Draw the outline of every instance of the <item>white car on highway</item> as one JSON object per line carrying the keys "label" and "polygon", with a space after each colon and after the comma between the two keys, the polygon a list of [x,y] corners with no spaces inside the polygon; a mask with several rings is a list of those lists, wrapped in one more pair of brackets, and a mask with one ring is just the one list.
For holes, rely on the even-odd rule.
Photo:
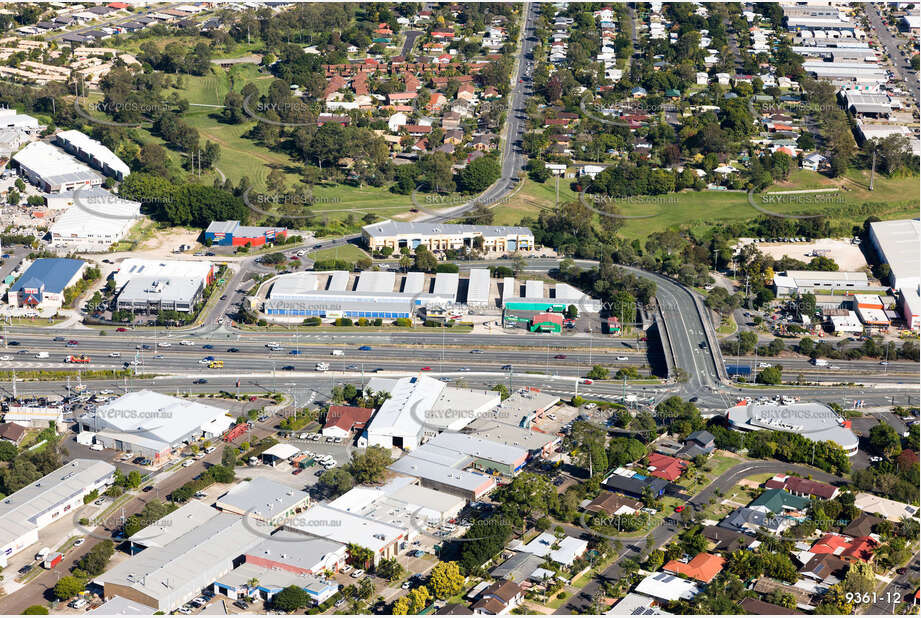
{"label": "white car on highway", "polygon": [[121,356],[120,352],[112,352],[107,355],[111,358],[120,358]]}
{"label": "white car on highway", "polygon": [[616,357],[617,362],[618,361],[628,361],[629,359],[629,357],[625,356],[620,356]]}

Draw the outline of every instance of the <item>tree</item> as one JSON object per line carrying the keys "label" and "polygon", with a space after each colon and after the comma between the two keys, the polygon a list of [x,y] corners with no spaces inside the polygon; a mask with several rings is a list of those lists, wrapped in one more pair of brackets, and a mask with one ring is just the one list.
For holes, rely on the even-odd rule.
{"label": "tree", "polygon": [[870,429],[869,439],[870,444],[875,451],[881,455],[888,457],[892,457],[901,453],[901,440],[895,429],[887,423],[881,421]]}
{"label": "tree", "polygon": [[143,478],[139,471],[133,470],[126,476],[127,486],[130,488],[135,489],[139,487],[142,482]]}
{"label": "tree", "polygon": [[758,383],[773,385],[780,384],[782,380],[782,368],[778,366],[765,368],[765,369],[758,373],[757,378]]}
{"label": "tree", "polygon": [[498,180],[501,175],[501,167],[496,157],[489,156],[482,157],[470,163],[461,171],[459,176],[461,187],[464,191],[471,192],[481,192]]}
{"label": "tree", "polygon": [[233,469],[232,468],[236,466],[237,452],[234,447],[227,445],[229,446],[225,446],[222,452],[221,463],[222,466]]}
{"label": "tree", "polygon": [[586,374],[586,377],[595,380],[604,380],[608,379],[609,375],[609,370],[601,365],[593,365],[591,370]]}
{"label": "tree", "polygon": [[403,615],[418,614],[427,607],[431,595],[425,586],[420,586],[409,593],[395,602],[392,611],[393,615]]}
{"label": "tree", "polygon": [[67,600],[83,592],[85,585],[84,581],[72,575],[67,575],[58,580],[54,587],[54,593],[57,598],[61,600]]}
{"label": "tree", "polygon": [[432,570],[430,574],[429,583],[435,598],[440,599],[446,599],[459,593],[463,587],[466,579],[461,573],[458,562],[439,562]]}
{"label": "tree", "polygon": [[49,613],[48,608],[38,605],[32,605],[23,610],[23,615],[48,615]]}
{"label": "tree", "polygon": [[383,560],[377,565],[375,571],[377,575],[386,580],[391,582],[399,580],[402,576],[404,572],[403,568],[395,558]]}
{"label": "tree", "polygon": [[415,266],[416,270],[424,272],[433,272],[438,265],[438,261],[434,254],[428,250],[426,246],[421,244],[415,248]]}
{"label": "tree", "polygon": [[115,549],[113,541],[107,539],[97,544],[79,560],[76,562],[75,567],[94,577],[103,573],[106,569],[109,561],[114,553]]}
{"label": "tree", "polygon": [[324,472],[320,477],[318,483],[320,487],[328,498],[332,499],[342,495],[354,487],[355,481],[352,475],[346,470],[342,468],[334,468]]}
{"label": "tree", "polygon": [[354,478],[357,483],[362,484],[375,483],[380,482],[383,478],[385,469],[392,463],[392,458],[388,450],[379,446],[370,446],[362,453],[353,455],[352,460],[348,466],[348,470]]}
{"label": "tree", "polygon": [[368,548],[352,543],[348,543],[347,550],[348,562],[352,565],[361,568],[367,568],[373,562],[374,556],[374,552]]}
{"label": "tree", "polygon": [[273,598],[272,603],[273,607],[289,613],[307,606],[310,600],[308,594],[300,586],[294,585],[290,585],[282,590]]}

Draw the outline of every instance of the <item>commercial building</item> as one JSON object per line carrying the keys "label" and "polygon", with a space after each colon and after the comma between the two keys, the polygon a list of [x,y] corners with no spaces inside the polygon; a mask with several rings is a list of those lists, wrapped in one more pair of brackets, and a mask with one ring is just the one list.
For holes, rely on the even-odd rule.
{"label": "commercial building", "polygon": [[905,220],[877,221],[870,224],[869,238],[879,257],[881,263],[888,263],[891,273],[889,283],[891,287],[900,290],[917,290],[921,284],[921,264],[918,259],[918,248],[921,243],[921,222],[917,219],[907,219]]}
{"label": "commercial building", "polygon": [[118,270],[114,272],[112,276],[115,282],[116,290],[120,290],[131,280],[139,277],[162,278],[185,277],[200,280],[204,285],[208,285],[214,280],[215,272],[215,265],[209,261],[177,260],[160,260],[133,258],[127,258],[120,262]]}
{"label": "commercial building", "polygon": [[165,547],[212,519],[218,512],[204,501],[190,500],[178,509],[154,522],[132,535],[130,541],[132,553],[139,549],[144,549],[154,547]]}
{"label": "commercial building", "polygon": [[459,496],[469,501],[479,500],[493,490],[497,485],[494,479],[481,473],[463,469],[468,458],[450,451],[445,452],[432,448],[426,448],[402,457],[388,467],[390,471],[418,479],[421,486]]}
{"label": "commercial building", "polygon": [[76,508],[83,505],[83,497],[95,490],[100,490],[113,482],[115,467],[108,462],[86,459],[76,459],[6,497],[0,503],[0,566],[7,567],[7,559],[39,541],[39,531],[62,518],[73,514]]}
{"label": "commercial building", "polygon": [[77,130],[68,130],[58,133],[55,137],[55,142],[66,151],[89,164],[93,167],[107,175],[115,178],[120,181],[130,174],[130,167],[122,161],[107,147]]}
{"label": "commercial building", "polygon": [[214,510],[212,517],[164,545],[148,548],[118,564],[96,578],[95,582],[103,587],[105,599],[118,596],[149,606],[154,610],[169,613],[199,595],[204,588],[210,586],[234,568],[241,556],[265,539],[245,519],[235,515]]}
{"label": "commercial building", "polygon": [[527,462],[529,454],[526,449],[489,440],[474,434],[458,433],[447,431],[437,435],[423,445],[424,449],[436,449],[455,452],[470,459],[464,466],[484,472],[491,475],[514,476],[518,474]]}
{"label": "commercial building", "polygon": [[256,598],[268,603],[280,592],[290,586],[296,586],[304,590],[313,605],[319,605],[335,595],[339,587],[336,582],[317,576],[298,574],[288,571],[260,566],[247,562],[220,576],[213,584],[214,593],[225,595],[231,599]]}
{"label": "commercial building", "polygon": [[793,294],[813,293],[819,290],[830,290],[832,294],[837,290],[865,290],[870,286],[866,273],[858,271],[851,272],[845,271],[787,271],[781,274],[774,274],[774,286],[777,296],[783,296]]}
{"label": "commercial building", "polygon": [[58,193],[103,185],[103,176],[65,152],[45,142],[31,142],[14,155],[12,161],[29,181],[47,193]]}
{"label": "commercial building", "polygon": [[[505,312],[505,320],[509,321],[509,311],[516,311],[551,312],[558,313],[565,312],[570,305],[574,305],[580,313],[598,313],[601,308],[601,302],[568,284],[558,283],[552,287],[546,286],[542,280],[525,280],[523,286],[512,277],[505,277],[502,283],[502,305]],[[528,317],[524,321],[531,321]]]}
{"label": "commercial building", "polygon": [[563,326],[563,316],[559,313],[554,313],[540,312],[531,317],[528,329],[532,332],[538,332],[561,333]]}
{"label": "commercial building", "polygon": [[840,417],[828,406],[818,403],[799,403],[786,405],[771,403],[764,404],[752,403],[735,406],[727,410],[727,418],[731,427],[741,431],[755,431],[760,430],[789,432],[796,433],[816,442],[831,441],[839,445],[849,457],[858,453],[859,440],[850,428],[850,423]]}
{"label": "commercial building", "polygon": [[417,484],[415,479],[404,477],[397,477],[378,487],[359,486],[353,489],[329,503],[331,507],[401,527],[410,530],[417,530],[426,525],[436,525],[447,521],[457,516],[466,504],[465,500],[455,495],[427,488]]}
{"label": "commercial building", "polygon": [[248,480],[241,482],[219,497],[215,504],[218,509],[246,517],[257,522],[279,526],[284,522],[309,506],[310,498],[308,493],[278,483],[268,479],[259,479],[258,481]]}
{"label": "commercial building", "polygon": [[371,420],[358,442],[359,446],[382,446],[388,448],[396,447],[411,450],[418,447],[422,439],[426,412],[432,408],[446,387],[443,382],[423,375],[395,380],[384,381],[372,379],[368,386],[373,392],[386,391],[392,395],[381,406]]}
{"label": "commercial building", "polygon": [[81,260],[66,258],[39,258],[32,263],[8,291],[7,295],[9,304],[15,307],[29,307],[39,309],[59,309],[63,303],[65,290],[76,284],[81,279],[87,264]]}
{"label": "commercial building", "polygon": [[118,596],[115,596],[105,602],[97,608],[87,612],[87,615],[110,616],[121,616],[140,615],[147,616],[151,614],[152,608]]}
{"label": "commercial building", "polygon": [[513,226],[491,226],[386,220],[365,226],[362,232],[363,241],[370,250],[375,251],[388,247],[396,251],[404,247],[414,249],[420,245],[424,245],[431,251],[455,250],[464,248],[471,249],[480,246],[483,251],[492,252],[507,253],[534,248],[534,235],[528,228]]}
{"label": "commercial building", "polygon": [[50,207],[60,208],[63,204],[66,210],[57,217],[49,229],[51,236],[51,246],[71,251],[88,252],[105,252],[115,243],[125,238],[134,224],[141,218],[139,202],[123,199],[99,187],[91,187],[57,194],[47,194],[46,200]]}
{"label": "commercial building", "polygon": [[375,410],[368,408],[349,406],[343,406],[333,405],[328,408],[325,423],[321,433],[325,436],[345,439],[351,437],[352,431],[364,428],[366,424],[373,414]]}
{"label": "commercial building", "polygon": [[846,311],[846,315],[831,315],[828,319],[831,325],[832,332],[836,334],[855,333],[863,333],[864,327],[856,312],[852,311]]}
{"label": "commercial building", "polygon": [[912,289],[900,288],[901,304],[901,315],[910,330],[917,331],[921,326],[921,296],[917,289]]}
{"label": "commercial building", "polygon": [[4,108],[0,110],[0,129],[16,129],[24,131],[28,133],[34,133],[38,131],[40,127],[38,120],[31,116],[19,113],[14,109]]}
{"label": "commercial building", "polygon": [[315,575],[327,572],[337,572],[346,564],[347,554],[347,544],[321,538],[313,537],[289,531],[279,530],[259,544],[247,551],[244,556],[247,563],[263,568],[288,572],[298,575]]}
{"label": "commercial building", "polygon": [[856,309],[857,314],[862,323],[869,328],[888,328],[890,324],[883,302],[877,295],[863,294],[855,294],[852,298],[852,304]]}
{"label": "commercial building", "polygon": [[157,463],[167,460],[174,451],[199,438],[213,438],[219,436],[231,426],[233,420],[223,409],[146,390],[141,390],[126,394],[79,417],[78,422],[81,431],[94,432],[96,444],[122,451],[129,451],[146,457]]}
{"label": "commercial building", "polygon": [[529,457],[541,458],[550,456],[557,445],[562,442],[561,436],[536,429],[523,427],[509,422],[513,419],[506,418],[503,412],[496,411],[478,417],[464,428],[464,432],[492,442],[523,449],[529,453]]}
{"label": "commercial building", "polygon": [[262,246],[268,243],[273,243],[277,240],[284,240],[287,236],[287,229],[283,227],[242,226],[239,221],[212,221],[204,233],[205,240],[219,246],[244,246],[248,245],[254,247]]}
{"label": "commercial building", "polygon": [[10,406],[8,410],[4,415],[4,420],[9,423],[14,423],[23,427],[38,428],[44,428],[49,426],[52,422],[58,427],[62,426],[64,422],[63,417],[63,408],[60,406]]}
{"label": "commercial building", "polygon": [[372,564],[376,565],[382,560],[393,558],[399,554],[399,544],[409,536],[411,530],[322,504],[316,504],[284,525],[284,530],[312,537],[326,539],[347,545],[353,543],[371,550],[374,556]]}
{"label": "commercial building", "polygon": [[188,313],[194,310],[196,305],[202,298],[204,291],[203,283],[198,278],[184,277],[136,277],[124,286],[118,296],[116,303],[117,309],[151,314],[166,310]]}

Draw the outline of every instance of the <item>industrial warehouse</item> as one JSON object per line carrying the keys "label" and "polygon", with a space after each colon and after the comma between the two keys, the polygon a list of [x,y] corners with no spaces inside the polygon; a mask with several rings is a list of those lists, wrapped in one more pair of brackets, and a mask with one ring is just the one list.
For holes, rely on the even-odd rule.
{"label": "industrial warehouse", "polygon": [[6,567],[8,558],[39,541],[39,531],[64,517],[74,508],[83,505],[83,497],[112,483],[116,467],[107,462],[87,459],[75,459],[49,474],[6,497],[0,503],[0,566]]}
{"label": "industrial warehouse", "polygon": [[492,278],[489,270],[473,268],[465,279],[458,273],[437,273],[431,276],[421,272],[366,271],[354,274],[345,271],[299,272],[281,275],[265,283],[266,299],[263,304],[263,311],[268,319],[278,322],[294,322],[310,316],[327,319],[346,318],[373,318],[390,319],[422,317],[416,314],[422,309],[426,318],[445,318],[459,311],[495,312],[497,316],[502,308],[520,311],[563,311],[571,304],[583,312],[599,312],[601,304],[570,285],[561,282],[551,286],[539,280],[518,281],[514,277]]}
{"label": "industrial warehouse", "polygon": [[533,234],[529,228],[513,226],[493,226],[399,221],[387,220],[366,226],[362,230],[362,239],[367,248],[373,251],[389,248],[395,251],[405,247],[411,249],[423,245],[433,252],[437,251],[479,248],[485,252],[512,253],[516,251],[533,249],[535,243]]}
{"label": "industrial warehouse", "polygon": [[132,392],[81,416],[78,420],[81,432],[89,432],[96,444],[122,451],[130,451],[149,458],[156,464],[162,463],[170,458],[173,451],[200,437],[210,438],[220,435],[229,428],[233,421],[223,409],[146,390]]}

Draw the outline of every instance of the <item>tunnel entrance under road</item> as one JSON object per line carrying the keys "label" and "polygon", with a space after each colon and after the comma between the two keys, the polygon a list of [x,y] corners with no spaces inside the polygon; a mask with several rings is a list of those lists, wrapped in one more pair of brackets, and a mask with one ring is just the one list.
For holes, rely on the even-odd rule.
{"label": "tunnel entrance under road", "polygon": [[651,325],[646,331],[647,343],[646,349],[647,353],[647,360],[649,364],[652,375],[665,379],[668,379],[668,369],[658,323],[656,322]]}

